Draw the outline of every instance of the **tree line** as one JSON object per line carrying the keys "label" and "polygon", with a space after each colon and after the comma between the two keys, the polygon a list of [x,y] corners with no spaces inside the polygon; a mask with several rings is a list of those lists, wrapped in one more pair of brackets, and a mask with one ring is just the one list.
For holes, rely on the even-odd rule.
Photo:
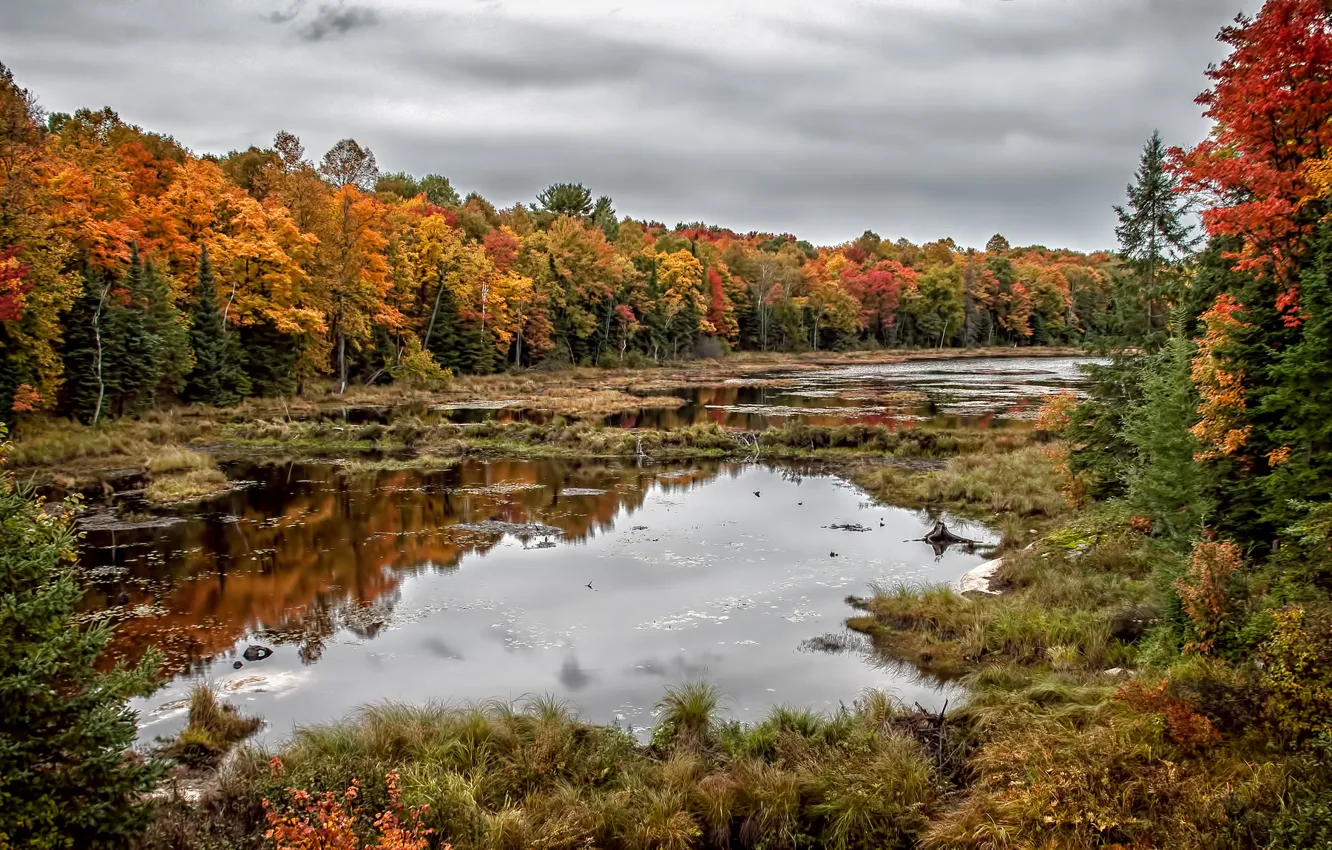
{"label": "tree line", "polygon": [[1013,246],[997,235],[980,251],[946,239],[922,245],[883,239],[871,231],[846,244],[821,248],[788,234],[746,233],[698,223],[664,224],[618,217],[610,199],[571,182],[552,185],[530,203],[499,209],[476,193],[461,197],[445,176],[380,172],[373,152],[348,138],[314,162],[296,137],[282,131],[268,147],[200,157],[169,137],[125,123],[110,109],[48,114],[5,68],[0,80],[0,412],[48,410],[87,421],[137,413],[169,399],[228,405],[246,396],[295,393],[315,378],[332,375],[337,384],[441,380],[448,372],[477,374],[538,364],[638,365],[741,349],[779,351],[886,346],[1045,345],[1137,337],[1163,321],[1153,283],[1145,288],[1118,256]]}

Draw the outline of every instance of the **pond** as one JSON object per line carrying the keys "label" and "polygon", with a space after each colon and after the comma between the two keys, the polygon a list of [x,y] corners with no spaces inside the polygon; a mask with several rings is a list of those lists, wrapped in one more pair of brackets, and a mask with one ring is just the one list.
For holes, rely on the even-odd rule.
{"label": "pond", "polygon": [[[87,519],[83,565],[91,589],[85,604],[117,621],[115,653],[132,656],[160,646],[175,677],[165,689],[138,704],[144,739],[172,733],[184,720],[183,698],[193,682],[210,682],[233,702],[266,718],[265,737],[282,738],[296,725],[338,719],[365,702],[383,700],[460,702],[551,694],[574,703],[585,718],[642,731],[653,724],[652,707],[667,685],[706,678],[729,695],[728,709],[743,720],[779,703],[832,709],[868,688],[892,688],[907,701],[937,707],[948,693],[899,669],[877,664],[844,626],[847,594],[864,594],[872,583],[953,580],[985,559],[982,553],[956,548],[938,554],[918,539],[928,526],[927,516],[874,503],[860,489],[811,467],[706,462],[645,467],[606,461],[468,461],[444,470],[355,471],[334,465],[284,463],[232,466],[226,472],[244,485],[192,511],[125,522],[97,514]],[[986,529],[947,518],[969,538],[991,539]]]}
{"label": "pond", "polygon": [[[779,371],[711,386],[696,386],[664,392],[685,401],[677,408],[647,407],[606,417],[602,423],[613,427],[666,429],[713,423],[726,427],[756,431],[798,419],[811,425],[832,427],[850,424],[886,425],[893,428],[924,424],[946,427],[996,428],[1016,426],[1034,418],[1045,396],[1081,384],[1080,366],[1100,360],[1068,357],[1013,357],[918,360],[896,363],[851,366],[813,371]],[[519,405],[486,405],[444,407],[434,412],[455,422],[507,421],[550,422],[554,413]]]}

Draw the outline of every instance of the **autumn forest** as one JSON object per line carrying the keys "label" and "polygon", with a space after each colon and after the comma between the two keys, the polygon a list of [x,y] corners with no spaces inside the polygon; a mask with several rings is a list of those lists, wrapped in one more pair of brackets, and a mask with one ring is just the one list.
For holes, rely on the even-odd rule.
{"label": "autumn forest", "polygon": [[500,210],[476,193],[461,197],[445,176],[382,173],[371,150],[347,138],[319,157],[288,132],[279,132],[270,145],[217,156],[195,154],[170,137],[125,123],[110,109],[47,114],[6,69],[0,76],[0,221],[1,409],[18,412],[48,410],[85,421],[136,413],[171,399],[227,405],[247,396],[292,394],[314,379],[331,377],[335,384],[439,381],[449,372],[481,374],[534,365],[638,365],[746,350],[787,351],[862,348],[1071,344],[1138,336],[1165,323],[1163,313],[1115,255],[1012,246],[998,234],[980,251],[946,240],[920,245],[867,232],[846,244],[820,248],[789,234],[740,233],[699,222],[674,225],[617,217],[611,201],[575,183],[555,183],[527,203]]}

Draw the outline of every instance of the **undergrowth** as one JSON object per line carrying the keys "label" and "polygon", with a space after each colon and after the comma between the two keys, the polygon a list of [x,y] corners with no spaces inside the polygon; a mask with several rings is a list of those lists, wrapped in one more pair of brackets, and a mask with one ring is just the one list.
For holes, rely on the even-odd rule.
{"label": "undergrowth", "polygon": [[358,804],[371,811],[390,811],[396,802],[392,775],[404,806],[418,808],[421,830],[432,830],[431,841],[457,848],[628,848],[759,847],[914,848],[944,800],[934,753],[915,732],[921,719],[879,694],[830,715],[779,707],[760,724],[748,726],[723,718],[719,694],[704,685],[689,685],[669,694],[663,702],[663,725],[674,726],[646,748],[621,729],[583,724],[560,702],[539,698],[520,706],[493,704],[471,707],[374,705],[339,724],[299,729],[281,751],[244,750],[219,779],[218,786],[199,806],[200,818],[160,817],[144,848],[261,847],[269,810],[296,788],[312,797],[356,787]]}

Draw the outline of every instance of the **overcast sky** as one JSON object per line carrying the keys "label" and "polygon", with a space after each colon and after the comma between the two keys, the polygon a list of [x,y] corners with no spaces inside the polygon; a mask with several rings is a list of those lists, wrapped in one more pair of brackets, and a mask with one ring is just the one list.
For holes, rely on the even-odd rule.
{"label": "overcast sky", "polygon": [[1225,55],[1214,35],[1239,11],[1257,11],[1255,0],[455,0],[0,0],[0,58],[50,111],[110,105],[127,121],[174,136],[199,154],[268,144],[280,128],[299,134],[314,159],[346,135],[374,149],[382,169],[445,173],[461,192],[476,190],[501,206],[528,200],[551,181],[577,181],[614,198],[618,213],[667,222],[702,220],[735,228],[794,232],[819,244],[843,242],[870,228],[887,237],[922,241],[948,236],[977,247],[998,230],[1015,243],[1094,249],[1114,244],[1112,204],[1120,202],[1145,138],[1158,126],[1170,144],[1191,143],[1207,132],[1193,99],[1205,87],[1204,68]]}

